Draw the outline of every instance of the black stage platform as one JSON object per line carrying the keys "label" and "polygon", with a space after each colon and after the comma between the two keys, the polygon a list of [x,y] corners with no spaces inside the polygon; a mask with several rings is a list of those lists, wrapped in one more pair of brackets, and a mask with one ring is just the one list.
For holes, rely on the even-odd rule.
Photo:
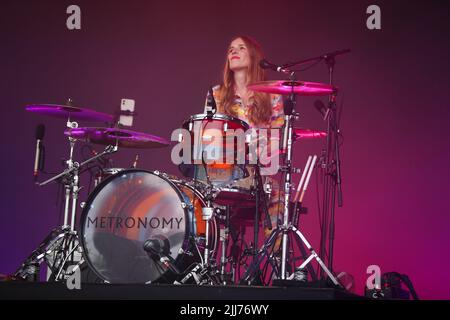
{"label": "black stage platform", "polygon": [[108,300],[112,299],[129,300],[360,300],[365,298],[341,290],[330,288],[284,287],[233,286],[207,286],[185,285],[173,285],[109,284],[94,284],[82,283],[79,290],[75,289],[69,290],[64,283],[53,283],[41,282],[37,283],[23,282],[0,282],[0,300],[16,300],[20,299],[31,300],[48,300],[52,299],[72,300],[76,299],[89,300]]}

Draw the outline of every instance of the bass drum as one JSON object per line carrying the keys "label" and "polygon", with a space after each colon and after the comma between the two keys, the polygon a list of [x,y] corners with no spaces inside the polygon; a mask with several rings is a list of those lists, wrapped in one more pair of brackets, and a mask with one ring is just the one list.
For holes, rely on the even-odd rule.
{"label": "bass drum", "polygon": [[[202,218],[202,208],[206,205],[202,194],[186,182],[174,179],[157,171],[152,172],[134,169],[121,171],[100,183],[89,196],[82,213],[80,224],[81,241],[85,258],[90,268],[103,280],[110,283],[171,283],[181,277],[193,264],[202,260],[206,241],[205,237],[206,223]],[[209,221],[210,228],[209,247],[213,258],[218,244],[218,227],[214,218]],[[153,251],[144,250],[144,243],[148,244],[147,240],[156,241],[165,256],[172,262],[164,264],[159,261],[161,256],[155,256]]]}

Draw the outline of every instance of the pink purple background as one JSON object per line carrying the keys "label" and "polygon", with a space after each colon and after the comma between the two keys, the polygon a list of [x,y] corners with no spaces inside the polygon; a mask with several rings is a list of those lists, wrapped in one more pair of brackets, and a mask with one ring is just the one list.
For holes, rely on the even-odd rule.
{"label": "pink purple background", "polygon": [[[133,129],[167,138],[188,116],[202,112],[207,87],[220,82],[225,52],[229,41],[235,34],[248,34],[259,40],[265,49],[267,58],[278,63],[305,58],[340,49],[351,48],[353,52],[337,59],[335,82],[341,89],[339,101],[345,100],[341,126],[344,137],[342,163],[344,206],[336,211],[335,270],[348,272],[355,277],[356,293],[362,293],[367,276],[366,267],[378,264],[382,272],[395,271],[409,275],[420,297],[427,299],[449,299],[450,229],[449,191],[450,151],[448,122],[450,114],[448,18],[449,7],[445,1],[285,1],[194,1],[22,1],[1,6],[0,38],[1,42],[1,156],[0,273],[11,273],[54,226],[60,225],[56,185],[39,188],[33,184],[32,173],[35,146],[34,131],[37,124],[46,124],[47,171],[62,171],[61,159],[66,157],[68,146],[63,135],[64,121],[37,116],[24,111],[25,105],[36,103],[64,103],[69,96],[78,105],[111,114],[122,98],[135,98],[138,115]],[[177,168],[170,163],[170,148],[160,150],[122,150],[114,158],[116,167],[129,167],[138,151],[141,158],[139,167],[150,170],[156,169],[179,175]],[[301,229],[317,250],[320,243],[314,180],[304,201],[311,211],[302,221]],[[302,116],[297,126],[324,130],[325,124],[313,106],[314,98],[299,99],[299,111]],[[302,168],[308,155],[320,153],[323,141],[304,141],[296,143],[295,164]],[[82,8],[82,28],[79,32],[66,30],[66,7],[74,2]],[[372,32],[366,28],[366,7],[375,2],[382,9],[382,30]],[[300,75],[301,80],[327,82],[326,67],[322,64]],[[280,79],[280,74],[269,73],[270,79]],[[89,176],[83,175],[81,184],[87,184]],[[80,123],[87,127],[96,123]]]}

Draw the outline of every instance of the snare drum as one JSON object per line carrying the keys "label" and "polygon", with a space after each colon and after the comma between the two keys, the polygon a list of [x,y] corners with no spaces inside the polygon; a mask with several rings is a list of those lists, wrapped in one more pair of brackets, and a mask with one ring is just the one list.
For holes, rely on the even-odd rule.
{"label": "snare drum", "polygon": [[184,176],[204,182],[210,182],[214,185],[224,185],[248,176],[245,166],[247,160],[246,155],[247,146],[246,133],[249,127],[247,123],[239,119],[221,114],[208,115],[206,114],[198,114],[192,116],[183,123],[182,127],[191,133],[191,152],[190,163],[184,163],[179,166],[180,170]]}
{"label": "snare drum", "polygon": [[[171,283],[181,277],[163,266],[143,248],[147,240],[161,240],[167,247],[167,253],[172,259],[176,268],[182,272],[194,263],[201,261],[206,241],[205,237],[206,221],[202,220],[202,208],[206,205],[203,196],[193,186],[156,171],[152,172],[134,169],[121,171],[101,182],[90,195],[82,212],[80,227],[81,241],[87,263],[97,276],[109,283]],[[210,229],[209,248],[212,258],[218,244],[218,228],[214,216],[209,222]]]}

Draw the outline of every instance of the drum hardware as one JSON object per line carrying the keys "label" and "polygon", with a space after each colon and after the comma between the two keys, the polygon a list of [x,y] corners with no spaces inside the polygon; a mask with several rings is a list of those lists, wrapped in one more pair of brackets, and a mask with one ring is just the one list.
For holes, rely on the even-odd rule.
{"label": "drum hardware", "polygon": [[238,282],[238,277],[240,277],[241,271],[240,273],[241,260],[240,262],[241,255],[244,250],[243,250],[245,234],[245,226],[242,225],[237,228],[241,231],[234,229],[230,229],[231,240],[233,241],[230,254],[231,256],[231,279],[232,283],[237,284]]}
{"label": "drum hardware", "polygon": [[[231,185],[214,187],[214,204],[228,208],[228,214],[225,219],[225,224],[229,226],[230,219],[232,220],[230,212],[233,212],[235,218],[242,219],[244,216],[253,227],[253,240],[252,249],[250,255],[254,257],[257,254],[258,246],[260,214],[264,214],[263,225],[271,230],[272,228],[267,206],[267,195],[272,192],[272,187],[270,183],[262,183],[262,178],[260,172],[259,165],[252,166],[253,178],[253,185],[248,189]],[[229,227],[225,229],[229,231]]]}
{"label": "drum hardware", "polygon": [[[209,236],[210,234],[209,221],[213,218],[215,209],[212,205],[213,195],[213,188],[211,184],[210,183],[206,186],[204,194],[206,202],[206,206],[202,208],[202,218],[206,223],[205,241],[205,245],[203,261],[203,266],[201,267],[205,268],[208,267],[210,262],[209,247]],[[209,183],[209,177],[207,180],[208,180]]]}
{"label": "drum hardware", "polygon": [[217,276],[216,271],[206,267],[202,266],[202,264],[195,264],[191,271],[183,278],[179,281],[174,281],[173,285],[174,284],[178,285],[187,283],[189,279],[194,278],[195,284],[200,285],[216,285],[221,283]]}
{"label": "drum hardware", "polygon": [[[292,224],[298,228],[299,220],[299,214],[307,214],[307,208],[302,207],[303,200],[312,172],[315,167],[315,164],[317,160],[317,156],[315,155],[313,156],[309,156],[297,188],[296,193],[293,200],[290,204],[291,211],[292,215]],[[306,266],[308,269],[297,267],[293,273],[288,277],[288,280],[305,281],[309,270],[309,274],[310,274],[313,281],[317,281],[317,276],[315,271],[311,264],[307,264]],[[304,261],[307,259],[307,253],[302,243],[296,237],[295,239],[297,242],[299,250],[300,250],[301,256]]]}
{"label": "drum hardware", "polygon": [[[230,205],[224,197],[224,190],[222,186],[248,176],[248,172],[238,158],[240,150],[239,140],[237,146],[233,143],[236,138],[232,139],[233,145],[228,144],[230,135],[234,135],[236,131],[241,130],[245,149],[246,144],[244,132],[248,129],[248,125],[239,119],[216,113],[212,99],[212,92],[210,92],[208,102],[211,108],[207,108],[207,114],[193,115],[181,126],[191,133],[191,153],[193,157],[191,163],[179,165],[180,170],[186,177],[193,178],[195,184],[199,181],[203,184],[202,193],[206,201],[206,206],[202,208],[202,219],[207,221],[213,217],[219,206],[224,205],[225,219],[223,215],[218,219],[224,219],[223,226],[220,231],[221,252],[217,267],[212,262],[209,252],[209,223],[206,224],[206,243],[201,266],[193,269],[198,278],[206,269],[209,275],[220,278],[218,283],[226,284],[230,277],[226,272],[226,266],[230,261],[226,254],[230,228],[229,224],[230,218]],[[205,159],[203,153],[211,146],[220,151],[219,155],[214,154],[215,159]],[[231,164],[228,157],[231,153],[233,157]],[[203,143],[207,143],[205,150]]]}
{"label": "drum hardware", "polygon": [[[66,169],[59,174],[41,183],[35,182],[39,186],[44,186],[53,181],[60,180],[64,185],[65,192],[64,219],[62,226],[54,229],[49,234],[17,270],[15,276],[28,279],[34,272],[36,281],[38,277],[39,266],[45,261],[50,271],[47,274],[47,279],[55,281],[62,280],[66,275],[66,269],[69,264],[77,263],[78,265],[83,263],[83,258],[81,253],[81,249],[75,228],[75,216],[79,191],[81,190],[79,183],[79,170],[92,161],[106,154],[117,151],[117,147],[110,146],[106,147],[105,151],[81,163],[81,164],[73,160],[73,153],[76,141],[73,137],[68,137],[69,145],[69,158],[65,161]],[[110,119],[109,115],[100,113],[86,109],[77,108],[72,106],[72,100],[68,98],[67,105],[31,105],[26,107],[27,111],[58,118],[63,118],[67,119],[66,126],[70,129],[78,128],[78,123],[72,120],[76,119],[106,121]]]}
{"label": "drum hardware", "polygon": [[94,183],[94,187],[95,187],[101,183],[101,181],[102,181],[108,177],[109,177],[118,173],[123,170],[125,169],[123,168],[100,168],[96,175],[95,174]]}
{"label": "drum hardware", "polygon": [[292,105],[292,113],[287,115],[286,116],[285,130],[288,132],[287,142],[286,146],[287,150],[286,156],[284,160],[287,168],[285,175],[285,199],[284,207],[283,222],[279,229],[274,231],[277,234],[282,233],[282,247],[280,280],[286,280],[287,278],[286,274],[287,252],[288,239],[289,233],[294,233],[312,254],[304,261],[300,267],[302,270],[314,257],[322,269],[323,268],[334,285],[339,286],[339,283],[332,273],[328,269],[303,235],[298,229],[289,222],[291,190],[291,180],[292,176],[291,167],[292,160],[293,122],[293,114],[295,114],[295,96],[293,92],[290,97]]}
{"label": "drum hardware", "polygon": [[228,246],[229,226],[230,212],[230,206],[226,205],[226,216],[225,221],[226,225],[220,229],[221,252],[220,267],[220,271],[221,279],[223,284],[226,285],[227,281],[226,283],[225,274],[226,270],[225,270],[228,259],[226,255],[226,251]]}
{"label": "drum hardware", "polygon": [[[233,234],[233,230],[231,224],[231,215],[232,207],[229,205],[225,205],[225,218],[224,223],[220,231],[221,249],[220,272],[220,277],[223,285],[235,283],[236,279],[236,264],[238,259],[233,252],[235,248],[236,242],[236,235]],[[227,250],[229,245],[230,239],[230,235],[233,241],[230,250],[230,256],[227,255]],[[231,263],[229,270],[227,273],[226,266]]]}
{"label": "drum hardware", "polygon": [[[106,154],[117,151],[117,147],[109,146],[104,151],[80,164],[72,160],[73,150],[75,141],[70,140],[70,156],[68,161],[66,161],[68,168],[61,173],[48,180],[37,185],[42,186],[64,177],[65,189],[64,224],[60,227],[54,229],[30,255],[15,273],[15,277],[28,278],[33,272],[37,272],[36,266],[38,266],[45,261],[50,271],[47,275],[49,281],[57,281],[62,280],[66,276],[65,269],[68,264],[75,264],[79,265],[84,262],[81,248],[79,244],[78,236],[75,230],[75,216],[79,190],[79,183],[78,171],[88,163]],[[69,213],[70,202],[72,203],[71,209]]]}
{"label": "drum hardware", "polygon": [[[33,251],[16,271],[14,275],[15,277],[32,281],[39,281],[40,265],[45,262],[51,273],[47,275],[49,281],[57,281],[62,280],[65,275],[66,262],[71,261],[72,265],[75,260],[79,264],[84,262],[80,256],[81,254],[76,232],[72,231],[69,226],[54,228],[45,239],[41,243],[36,250]],[[74,259],[74,255],[79,256],[75,259]]]}
{"label": "drum hardware", "polygon": [[[297,95],[301,96],[324,95],[332,94],[335,100],[337,89],[331,85],[312,83],[295,80],[295,70],[292,70],[288,81],[282,81],[262,82],[249,85],[248,88],[254,91],[283,94],[288,95],[288,99],[285,105],[285,117],[283,142],[282,146],[283,162],[282,171],[284,175],[284,209],[282,223],[272,233],[267,241],[271,246],[281,233],[282,238],[281,243],[281,266],[278,278],[282,281],[287,279],[286,265],[288,258],[288,238],[291,233],[295,236],[307,247],[311,254],[300,266],[302,270],[312,259],[316,259],[319,265],[326,273],[335,286],[339,286],[339,283],[320,258],[300,231],[290,221],[291,204],[292,170],[292,150],[294,139],[294,132],[293,121],[300,116],[295,109]],[[244,279],[249,279],[255,271],[262,259],[255,259],[249,273]],[[264,257],[267,247],[265,244],[261,253]],[[283,69],[288,69],[284,65]]]}
{"label": "drum hardware", "polygon": [[264,226],[271,230],[272,230],[272,225],[269,214],[267,204],[266,192],[264,192],[264,183],[263,185],[259,167],[260,168],[259,164],[254,167],[255,181],[255,213],[254,228],[253,251],[253,261],[257,260],[258,246],[259,231],[260,215],[260,205],[262,204],[261,209],[264,215]]}
{"label": "drum hardware", "polygon": [[[260,279],[261,277],[261,272],[260,267],[264,260],[267,259],[267,263],[270,263],[272,267],[272,273],[279,274],[279,264],[276,260],[273,254],[273,249],[275,241],[278,235],[277,228],[272,231],[272,232],[267,240],[263,243],[262,247],[258,251],[256,258],[248,267],[241,279],[240,283],[243,284],[251,285],[257,282],[264,282]],[[253,254],[253,249],[252,251],[250,254]]]}
{"label": "drum hardware", "polygon": [[88,159],[81,163],[76,162],[72,159],[74,146],[76,140],[70,137],[69,136],[70,148],[70,156],[66,163],[68,167],[61,173],[41,183],[38,183],[39,186],[44,186],[51,182],[52,182],[61,178],[65,178],[66,183],[65,186],[65,191],[64,222],[63,226],[67,226],[69,222],[69,210],[70,200],[72,199],[71,215],[70,220],[70,229],[75,232],[75,219],[76,207],[78,198],[78,194],[81,188],[79,186],[79,169],[91,162],[108,154],[111,154],[118,151],[118,146],[107,146],[104,151]]}
{"label": "drum hardware", "polygon": [[[345,49],[324,54],[320,56],[294,62],[278,66],[263,60],[260,64],[262,68],[267,68],[286,73],[287,69],[292,77],[296,70],[289,70],[291,67],[305,64],[311,62],[315,65],[323,60],[328,68],[329,80],[329,85],[319,85],[294,81],[291,80],[291,84],[281,81],[269,83],[260,83],[259,88],[260,91],[284,94],[289,94],[290,90],[294,93],[301,95],[329,95],[329,99],[328,108],[324,108],[319,104],[315,104],[327,122],[327,137],[324,162],[322,165],[325,173],[323,177],[324,181],[324,194],[328,194],[331,188],[331,197],[323,199],[323,225],[320,246],[320,256],[325,256],[326,250],[326,242],[328,222],[327,220],[328,212],[331,208],[331,220],[329,224],[329,241],[328,266],[331,271],[333,270],[333,260],[335,223],[336,193],[337,188],[338,207],[342,207],[343,203],[342,194],[339,147],[339,130],[338,126],[336,102],[337,91],[328,89],[325,87],[334,88],[333,83],[335,60],[336,56],[342,55],[350,52],[350,49]],[[332,160],[331,152],[335,154]],[[323,274],[321,269],[321,276]],[[334,143],[332,144],[332,138]]]}
{"label": "drum hardware", "polygon": [[264,188],[264,192],[268,195],[270,195],[271,194],[273,189],[272,187],[272,183],[270,182],[265,182],[263,186]]}
{"label": "drum hardware", "polygon": [[[63,182],[65,191],[64,218],[62,226],[53,230],[43,241],[35,251],[30,255],[16,272],[17,276],[24,278],[38,277],[39,267],[44,260],[49,268],[50,280],[62,280],[70,270],[69,265],[84,263],[84,252],[75,227],[75,217],[79,193],[82,188],[79,184],[79,176],[90,162],[116,152],[119,147],[142,148],[155,148],[168,146],[169,142],[162,138],[152,135],[116,128],[80,128],[76,120],[98,121],[112,123],[115,117],[84,108],[74,107],[70,98],[66,105],[30,105],[26,107],[26,111],[57,118],[63,118],[67,120],[65,134],[68,139],[70,147],[68,160],[64,162],[66,169],[59,174],[43,182],[35,184],[43,186],[55,181]],[[100,153],[90,150],[94,156],[80,163],[73,159],[75,145],[78,140],[106,145],[105,150]],[[114,168],[102,168],[102,178],[105,174],[114,175],[124,169]],[[160,255],[160,261],[165,265],[171,266],[170,259],[164,251]],[[91,204],[84,201],[80,206],[86,211]],[[132,166],[137,167],[138,154]],[[216,246],[216,241],[210,244]],[[126,113],[126,116],[135,115]],[[172,271],[177,271],[175,266]],[[104,279],[105,283],[109,281]]]}

